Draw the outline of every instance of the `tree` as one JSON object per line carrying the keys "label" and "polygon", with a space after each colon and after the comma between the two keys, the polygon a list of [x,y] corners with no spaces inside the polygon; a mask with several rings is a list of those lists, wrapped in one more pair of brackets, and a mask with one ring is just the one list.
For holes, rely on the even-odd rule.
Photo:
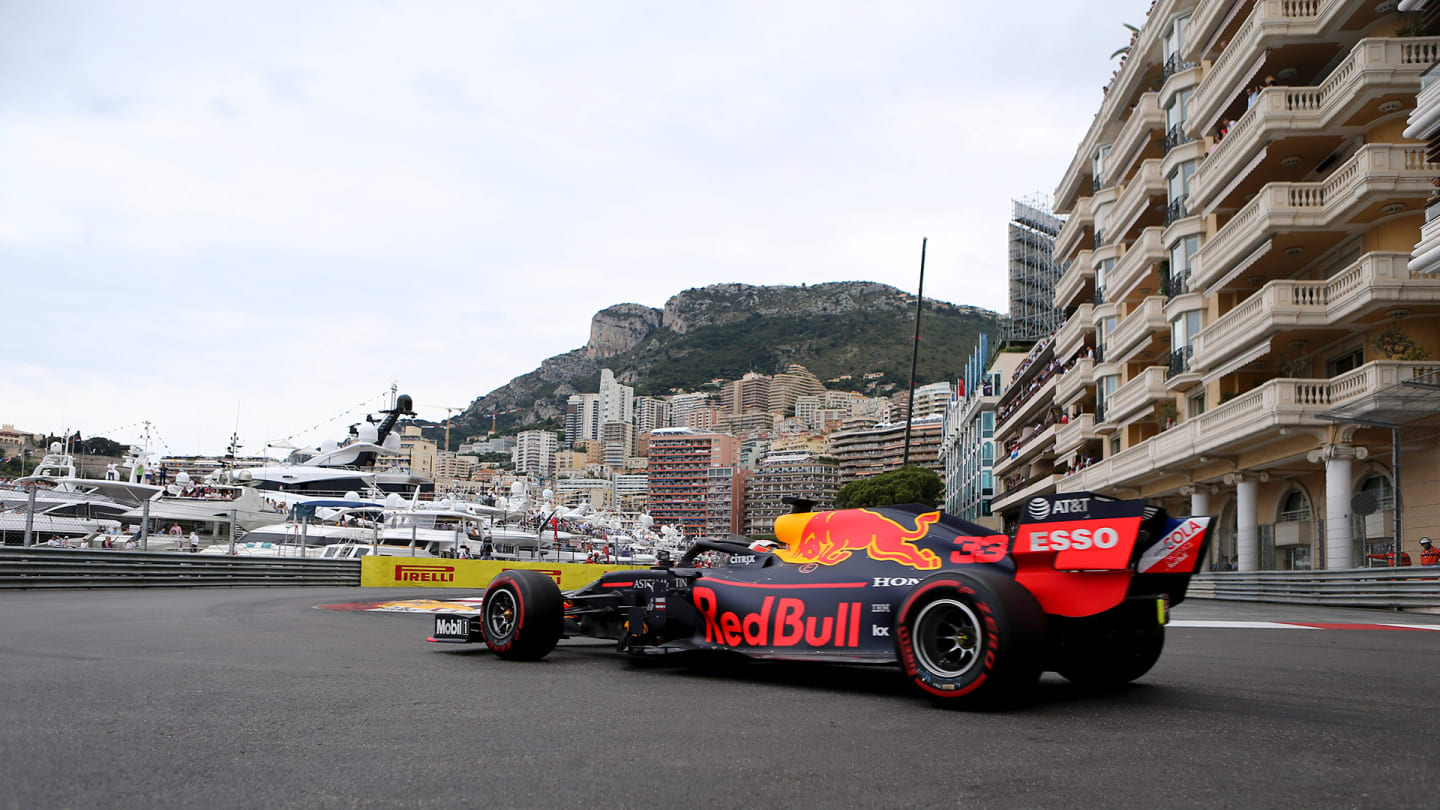
{"label": "tree", "polygon": [[928,506],[938,505],[943,487],[943,483],[936,473],[930,470],[916,467],[906,467],[852,482],[839,489],[835,502],[837,508],[851,508],[913,503],[918,503]]}

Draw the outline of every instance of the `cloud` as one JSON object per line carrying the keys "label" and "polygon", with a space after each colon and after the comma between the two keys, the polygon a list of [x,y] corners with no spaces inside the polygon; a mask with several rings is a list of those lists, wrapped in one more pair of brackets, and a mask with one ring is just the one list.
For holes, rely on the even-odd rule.
{"label": "cloud", "polygon": [[0,259],[12,330],[26,345],[0,358],[1,419],[28,429],[97,429],[146,418],[172,430],[177,449],[214,451],[225,445],[239,404],[242,437],[276,438],[399,381],[421,404],[459,405],[587,340],[591,314],[621,300],[657,306],[683,288],[730,281],[772,284],[866,278],[914,289],[921,236],[930,237],[926,294],[955,302],[1005,309],[1005,226],[1011,197],[1053,189],[1100,101],[1110,53],[1145,9],[1137,2],[1062,4],[1017,23],[1013,8],[922,1],[884,6],[857,3],[595,4],[198,4],[159,2],[96,6],[81,16],[55,3],[16,6],[0,36]]}

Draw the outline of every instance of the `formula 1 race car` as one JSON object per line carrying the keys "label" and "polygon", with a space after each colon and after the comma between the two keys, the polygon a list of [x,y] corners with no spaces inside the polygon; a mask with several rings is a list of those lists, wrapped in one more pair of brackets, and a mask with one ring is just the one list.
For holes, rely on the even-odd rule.
{"label": "formula 1 race car", "polygon": [[[639,656],[728,651],[753,658],[899,665],[916,689],[942,702],[987,704],[1021,698],[1046,670],[1078,683],[1098,686],[1128,683],[1149,671],[1161,653],[1169,609],[1180,602],[1207,546],[1210,517],[1173,518],[1142,500],[1115,500],[1085,492],[1035,497],[1027,502],[1014,537],[917,505],[791,513],[776,519],[776,542],[700,538],[674,565],[609,573],[579,589],[562,593],[552,579],[534,570],[506,570],[493,580],[475,614],[437,613],[431,642],[483,642],[503,659],[536,660],[547,655],[561,638],[580,636],[615,639],[618,651]],[[696,567],[702,557],[719,558],[716,567]]]}

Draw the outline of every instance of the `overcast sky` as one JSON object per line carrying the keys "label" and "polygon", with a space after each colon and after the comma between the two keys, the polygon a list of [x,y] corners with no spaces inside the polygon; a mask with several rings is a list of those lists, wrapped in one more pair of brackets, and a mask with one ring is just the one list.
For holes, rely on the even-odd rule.
{"label": "overcast sky", "polygon": [[[656,306],[685,288],[723,282],[791,284],[871,279],[914,291],[922,235],[930,237],[926,296],[1005,311],[1005,229],[1009,198],[1053,190],[1100,101],[1128,23],[1142,23],[1146,0],[1044,0],[1040,3],[630,2],[96,2],[0,0],[0,267],[8,347],[0,354],[0,420],[26,430],[104,432],[148,418],[173,452],[218,452],[237,425],[248,452],[325,420],[398,382],[434,420],[556,354],[585,344],[594,311],[626,300]],[[297,443],[341,436],[346,419],[295,439]],[[105,434],[128,443],[135,429]]]}

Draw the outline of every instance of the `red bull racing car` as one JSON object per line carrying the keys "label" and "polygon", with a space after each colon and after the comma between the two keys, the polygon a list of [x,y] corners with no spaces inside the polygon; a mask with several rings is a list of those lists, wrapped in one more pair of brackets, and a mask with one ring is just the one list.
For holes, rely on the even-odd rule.
{"label": "red bull racing car", "polygon": [[[702,538],[673,565],[611,573],[578,590],[562,593],[552,579],[536,571],[510,570],[493,579],[477,612],[436,614],[432,642],[482,642],[504,659],[535,660],[547,655],[561,638],[580,636],[614,639],[620,652],[641,656],[718,651],[756,658],[898,665],[916,689],[940,701],[961,704],[1003,702],[1022,697],[1044,671],[1054,671],[1077,683],[1099,686],[1129,682],[1149,671],[1161,653],[1169,608],[1180,602],[1206,550],[1210,517],[1173,518],[1142,500],[1116,500],[1083,492],[1036,497],[1027,502],[1014,535],[996,534],[983,527],[918,505],[792,513],[777,519],[775,543]],[[701,555],[721,559],[716,567],[696,567]]]}

